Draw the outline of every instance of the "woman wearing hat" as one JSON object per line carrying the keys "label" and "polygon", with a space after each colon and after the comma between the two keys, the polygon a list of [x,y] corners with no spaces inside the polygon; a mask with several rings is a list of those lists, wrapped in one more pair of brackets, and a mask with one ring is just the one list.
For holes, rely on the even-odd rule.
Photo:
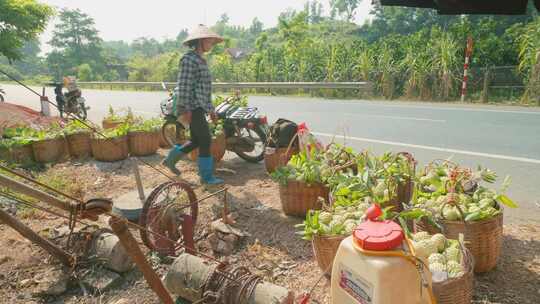
{"label": "woman wearing hat", "polygon": [[191,141],[184,144],[173,146],[163,164],[175,174],[180,176],[180,171],[176,168],[176,164],[181,158],[195,149],[199,147],[198,165],[201,182],[207,184],[221,184],[224,180],[214,177],[214,162],[210,153],[211,135],[206,117],[208,113],[213,121],[217,119],[211,97],[212,81],[209,69],[203,54],[209,52],[215,44],[222,42],[222,38],[203,25],[201,25],[194,29],[183,43],[191,49],[180,59],[180,70],[178,80],[177,113],[182,123],[189,124]]}

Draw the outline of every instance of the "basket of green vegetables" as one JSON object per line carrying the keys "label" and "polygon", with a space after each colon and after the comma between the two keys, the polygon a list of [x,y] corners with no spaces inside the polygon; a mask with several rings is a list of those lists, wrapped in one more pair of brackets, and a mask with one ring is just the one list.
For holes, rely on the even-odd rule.
{"label": "basket of green vegetables", "polygon": [[91,141],[92,154],[97,161],[112,162],[126,159],[129,155],[129,151],[127,133],[129,126],[128,124],[122,124],[115,128],[102,131],[101,134],[94,134]]}
{"label": "basket of green vegetables", "polygon": [[333,192],[336,193],[334,203],[331,205],[324,204],[322,211],[309,211],[304,222],[295,227],[302,229],[298,233],[302,235],[303,239],[311,241],[315,258],[321,270],[329,275],[331,273],[333,261],[342,240],[351,234],[354,229],[360,224],[364,215],[370,204],[369,193],[365,187],[352,178],[347,178],[344,175],[343,182],[338,185]]}
{"label": "basket of green vegetables", "polygon": [[126,121],[126,116],[121,115],[115,111],[111,105],[109,105],[109,107],[107,115],[103,118],[102,122],[102,126],[105,130],[109,129],[113,129],[125,123]]}
{"label": "basket of green vegetables", "polygon": [[8,128],[4,130],[3,136],[0,140],[0,158],[12,162],[21,164],[34,162],[34,159],[32,145],[32,141],[35,132],[33,129],[25,127],[18,127],[16,128]]}
{"label": "basket of green vegetables", "polygon": [[493,171],[480,167],[476,170],[461,167],[448,161],[440,163],[435,162],[428,165],[419,179],[417,190],[414,201],[414,206],[425,212],[425,216],[416,222],[416,230],[421,231],[427,231],[431,233],[442,232],[447,238],[456,239],[460,233],[465,236],[466,245],[474,257],[475,261],[475,272],[487,272],[495,267],[501,254],[503,227],[503,210],[502,205],[513,208],[518,206],[504,194],[509,187],[510,179],[507,177],[502,184],[501,190],[495,190],[484,186],[481,182],[494,183],[497,177]]}
{"label": "basket of green vegetables", "polygon": [[150,155],[155,154],[159,147],[160,139],[160,129],[163,121],[159,118],[153,118],[155,119],[143,120],[137,120],[132,124],[130,126],[128,132],[129,151],[131,155],[138,156],[146,156]]}
{"label": "basket of green vegetables", "polygon": [[322,204],[319,198],[321,197],[324,201],[328,202],[329,189],[325,184],[327,178],[331,173],[331,169],[324,163],[323,153],[313,149],[308,154],[305,150],[293,156],[286,166],[278,168],[272,175],[273,179],[279,182],[279,190],[281,203],[283,211],[286,215],[301,216],[305,216],[309,210],[318,210],[322,208]]}
{"label": "basket of green vegetables", "polygon": [[68,157],[68,153],[67,144],[62,130],[59,125],[54,125],[49,128],[43,130],[37,131],[35,133],[32,145],[35,160],[40,163],[48,163],[57,162]]}
{"label": "basket of green vegetables", "polygon": [[87,158],[92,156],[91,141],[91,136],[92,132],[86,125],[78,120],[72,120],[64,127],[64,131],[68,146],[68,149],[71,157],[78,159],[81,158]]}

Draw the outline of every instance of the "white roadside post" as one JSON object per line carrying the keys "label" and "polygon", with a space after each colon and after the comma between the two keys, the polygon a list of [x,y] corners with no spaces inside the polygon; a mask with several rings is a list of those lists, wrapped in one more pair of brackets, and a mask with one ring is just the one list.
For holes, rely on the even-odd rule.
{"label": "white roadside post", "polygon": [[49,101],[47,96],[45,96],[45,88],[43,88],[42,95],[40,96],[41,108],[41,112],[43,116],[50,117],[51,115],[50,106]]}

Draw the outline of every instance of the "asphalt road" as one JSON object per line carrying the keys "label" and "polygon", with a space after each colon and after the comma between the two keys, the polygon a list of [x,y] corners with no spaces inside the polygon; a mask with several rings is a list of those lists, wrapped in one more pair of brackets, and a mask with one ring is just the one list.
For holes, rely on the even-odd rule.
{"label": "asphalt road", "polygon": [[[512,185],[508,194],[521,205],[518,209],[505,209],[505,220],[509,222],[524,221],[532,221],[540,223],[540,109],[534,108],[403,102],[367,101],[360,100],[348,101],[290,97],[273,97],[253,96],[249,98],[250,105],[256,106],[273,121],[281,117],[300,122],[307,121],[308,127],[324,141],[337,140],[358,149],[368,148],[377,153],[388,151],[410,151],[422,166],[431,160],[451,158],[455,161],[470,166],[482,165],[495,170],[501,178],[507,175],[512,176]],[[159,115],[159,102],[167,96],[164,92],[132,92],[84,90],[83,94],[91,108],[89,114],[91,120],[100,121],[107,113],[108,105],[118,108],[130,107],[137,114],[149,117]],[[39,109],[39,98],[20,87],[9,85],[2,85],[7,93],[7,101]],[[48,88],[47,93],[51,100],[55,100],[52,89]]]}

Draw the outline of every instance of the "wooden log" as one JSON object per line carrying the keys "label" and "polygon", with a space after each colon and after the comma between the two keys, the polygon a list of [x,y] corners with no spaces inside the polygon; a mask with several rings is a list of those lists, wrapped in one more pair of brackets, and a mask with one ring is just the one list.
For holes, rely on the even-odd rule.
{"label": "wooden log", "polygon": [[13,179],[2,174],[0,174],[0,185],[4,186],[12,190],[32,197],[36,199],[63,210],[70,211],[71,209],[71,204],[61,200],[49,194],[37,189],[35,189],[27,185]]}
{"label": "wooden log", "polygon": [[[182,254],[175,260],[170,269],[163,279],[166,287],[170,292],[183,298],[189,301],[195,302],[201,300],[203,296],[203,290],[205,283],[214,272],[218,266],[214,263],[210,263],[198,257],[188,254]],[[261,282],[256,287],[252,295],[248,300],[248,304],[292,304],[294,299],[293,293],[280,286],[265,282]]]}
{"label": "wooden log", "polygon": [[72,257],[68,253],[57,246],[48,240],[40,236],[22,223],[17,219],[6,212],[0,208],[0,222],[2,222],[14,229],[24,237],[40,247],[59,260],[63,264],[71,268],[73,261]]}
{"label": "wooden log", "polygon": [[148,263],[145,257],[135,239],[129,230],[127,224],[127,220],[122,218],[111,217],[109,224],[114,232],[119,238],[121,243],[129,254],[142,273],[150,287],[164,304],[175,304],[169,293],[165,288],[159,277]]}

